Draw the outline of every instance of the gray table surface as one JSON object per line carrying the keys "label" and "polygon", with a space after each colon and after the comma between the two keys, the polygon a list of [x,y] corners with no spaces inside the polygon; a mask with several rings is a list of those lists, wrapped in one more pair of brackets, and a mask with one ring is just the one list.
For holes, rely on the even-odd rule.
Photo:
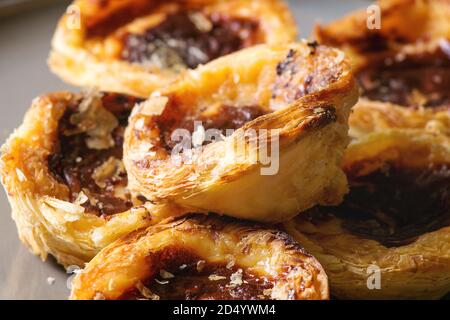
{"label": "gray table surface", "polygon": [[[64,11],[69,1],[61,0],[56,4],[7,17],[0,17],[0,139],[2,143],[13,130],[21,123],[24,113],[35,96],[47,92],[65,89],[78,90],[65,84],[49,72],[46,63],[52,33],[58,18]],[[0,299],[67,299],[69,292],[67,284],[68,275],[51,259],[44,263],[38,258],[31,255],[18,239],[14,223],[10,217],[10,208],[3,190],[0,195]],[[300,35],[304,37],[308,36],[315,22],[327,22],[340,16],[353,9],[367,6],[369,2],[365,0],[347,0],[343,1],[329,0],[291,0],[290,3],[297,20],[300,30]]]}

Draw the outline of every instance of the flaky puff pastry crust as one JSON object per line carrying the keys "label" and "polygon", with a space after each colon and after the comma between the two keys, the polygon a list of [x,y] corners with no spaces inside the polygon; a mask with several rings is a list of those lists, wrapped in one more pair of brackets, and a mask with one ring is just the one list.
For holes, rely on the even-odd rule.
{"label": "flaky puff pastry crust", "polygon": [[[191,298],[198,299],[243,299],[279,299],[283,300],[312,299],[329,299],[327,276],[315,258],[306,252],[286,234],[280,231],[267,229],[252,224],[214,216],[197,215],[153,226],[145,230],[135,232],[115,242],[100,252],[73,281],[71,299],[115,299],[134,298],[128,293],[139,290],[141,298],[154,299],[164,299],[152,287],[159,283],[173,294],[172,290],[181,290],[180,295],[182,299],[189,289],[174,284],[182,271],[194,265],[194,270],[189,274],[197,279],[196,283],[199,290],[192,293]],[[220,266],[237,271],[229,277],[218,276],[217,270]],[[246,282],[256,283],[256,291],[249,291]],[[207,291],[208,283],[222,288]],[[248,273],[259,279],[259,283],[248,279]],[[207,270],[200,277],[197,275],[203,270]],[[258,289],[259,286],[265,286],[265,290]]]}
{"label": "flaky puff pastry crust", "polygon": [[53,255],[59,263],[65,266],[76,265],[82,266],[88,261],[101,249],[122,235],[156,222],[159,215],[163,218],[168,209],[170,216],[176,212],[175,208],[154,206],[147,204],[108,216],[104,216],[89,212],[80,204],[71,200],[69,188],[67,184],[58,180],[49,168],[49,158],[56,152],[58,141],[58,129],[62,118],[69,105],[78,101],[80,95],[65,92],[42,95],[35,99],[30,109],[26,114],[22,125],[16,130],[2,147],[1,166],[1,177],[12,208],[12,216],[17,226],[20,238],[34,253],[45,260],[49,254]]}
{"label": "flaky puff pastry crust", "polygon": [[[340,166],[343,151],[348,142],[348,116],[350,109],[357,99],[357,88],[348,64],[342,52],[312,43],[302,42],[288,45],[262,46],[250,48],[217,60],[188,73],[176,83],[135,108],[125,135],[124,152],[124,162],[129,175],[129,188],[156,203],[171,202],[190,208],[196,212],[213,212],[240,218],[266,222],[276,222],[285,220],[317,204],[329,205],[339,203],[347,190],[346,180]],[[193,161],[178,161],[178,153],[174,153],[164,145],[167,136],[171,138],[171,128],[183,127],[183,121],[195,119],[204,121],[203,125],[213,122],[212,128],[224,129],[214,125],[214,119],[229,116],[226,120],[240,120],[235,118],[236,113],[250,114],[256,110],[263,114],[239,127],[233,134],[193,150],[199,151]],[[267,150],[274,149],[272,165],[273,172],[263,171],[269,167],[261,150],[266,146]],[[248,136],[252,129],[256,134]]]}
{"label": "flaky puff pastry crust", "polygon": [[442,134],[450,137],[450,110],[444,110],[438,111],[426,108],[408,108],[387,102],[374,101],[366,98],[360,98],[357,104],[353,107],[351,116],[349,118],[350,132],[350,136],[355,138],[363,136],[375,131],[382,131],[388,129],[411,129],[424,130],[433,134]]}
{"label": "flaky puff pastry crust", "polygon": [[[325,26],[318,26],[315,31],[316,38],[322,43],[340,48],[348,55],[357,76],[361,73],[363,78],[367,69],[373,69],[373,74],[396,70],[397,74],[392,76],[389,86],[402,86],[401,77],[408,77],[415,66],[419,72],[422,67],[430,67],[430,73],[424,73],[422,77],[428,77],[427,81],[422,79],[415,82],[423,82],[424,88],[412,87],[406,104],[390,100],[390,88],[386,88],[384,96],[381,100],[369,97],[361,99],[350,118],[351,135],[358,137],[376,130],[382,130],[386,128],[420,128],[435,133],[450,134],[450,107],[447,94],[447,101],[442,104],[435,103],[431,106],[427,105],[427,100],[432,99],[433,93],[426,92],[432,84],[440,86],[442,90],[448,92],[449,81],[450,39],[450,0],[382,0],[377,3],[380,9],[380,29],[373,25],[377,13],[374,9],[359,11]],[[437,52],[442,52],[440,59],[432,56]]]}
{"label": "flaky puff pastry crust", "polygon": [[[288,8],[282,0],[250,0],[246,1],[234,0],[173,0],[169,1],[141,0],[110,0],[106,1],[76,0],[60,20],[52,42],[52,49],[49,59],[50,68],[64,80],[74,85],[95,87],[101,90],[125,93],[146,97],[154,90],[170,83],[180,71],[180,67],[174,68],[156,63],[131,63],[121,58],[121,53],[124,46],[123,39],[128,33],[140,35],[150,28],[158,26],[169,15],[175,12],[185,13],[189,11],[201,13],[200,21],[207,26],[212,22],[204,21],[209,15],[217,15],[225,19],[244,19],[256,24],[258,28],[247,35],[243,35],[243,47],[261,43],[273,44],[294,41],[296,37],[296,29],[294,20]],[[202,31],[205,27],[200,24]],[[227,41],[223,38],[218,41]]]}
{"label": "flaky puff pastry crust", "polygon": [[[346,228],[344,217],[352,214],[347,207],[339,216],[333,215],[323,219],[314,220],[318,212],[312,212],[308,220],[300,216],[289,222],[284,224],[285,230],[298,241],[321,262],[327,272],[332,290],[331,294],[342,299],[438,299],[450,291],[450,226],[444,222],[440,227],[411,238],[407,242],[394,245],[386,245],[376,239],[353,233]],[[443,165],[443,181],[447,181],[447,192],[439,199],[433,200],[442,202],[444,208],[448,209],[448,187],[450,159],[450,144],[448,138],[415,130],[385,130],[382,132],[370,134],[350,145],[344,159],[344,167],[347,174],[356,177],[365,177],[378,170],[387,170],[391,167],[425,172],[437,163]],[[408,198],[398,196],[399,203],[392,205],[400,210],[406,206],[402,201],[417,202],[413,194]],[[422,190],[422,197],[431,196],[432,190]],[[380,288],[376,287],[376,274],[379,270]],[[387,210],[391,207],[381,207],[380,217]],[[436,221],[423,221],[419,228]],[[365,228],[378,227],[366,221]],[[353,215],[364,214],[356,208]],[[385,199],[379,198],[379,202],[384,203]],[[425,174],[420,179],[427,179]],[[430,215],[434,212],[423,212]],[[409,218],[405,216],[407,224]]]}

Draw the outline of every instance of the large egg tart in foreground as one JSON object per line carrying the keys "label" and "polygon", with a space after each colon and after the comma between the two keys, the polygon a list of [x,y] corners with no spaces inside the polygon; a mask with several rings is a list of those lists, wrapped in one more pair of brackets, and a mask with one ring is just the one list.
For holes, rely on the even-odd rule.
{"label": "large egg tart in foreground", "polygon": [[356,13],[316,30],[316,35],[321,43],[338,47],[348,54],[361,87],[361,99],[350,118],[351,135],[358,136],[377,130],[388,128],[418,128],[450,135],[450,2],[446,0],[395,0],[393,1],[379,1],[381,28],[369,28],[371,19],[366,11]]}
{"label": "large egg tart in foreground", "polygon": [[348,64],[341,51],[311,43],[301,42],[295,44],[270,46],[264,45],[251,48],[221,58],[187,73],[178,81],[139,105],[133,111],[125,134],[124,161],[129,177],[129,188],[133,193],[140,194],[155,203],[171,202],[188,208],[194,212],[212,212],[245,219],[267,222],[283,221],[317,204],[328,205],[339,203],[347,190],[346,178],[340,166],[343,152],[348,142],[348,115],[357,98],[357,88]]}
{"label": "large egg tart in foreground", "polygon": [[123,135],[129,114],[133,105],[140,100],[129,96],[114,94],[100,94],[96,93],[76,94],[62,92],[42,96],[35,99],[22,124],[12,135],[2,148],[1,165],[2,182],[6,190],[12,209],[12,214],[17,226],[21,240],[27,244],[35,254],[39,255],[44,259],[51,253],[63,265],[82,265],[89,260],[102,248],[120,236],[153,223],[159,213],[164,216],[165,210],[170,210],[171,216],[176,210],[172,208],[162,208],[146,204],[144,199],[135,199],[127,189],[127,177],[122,160]]}
{"label": "large egg tart in foreground", "polygon": [[192,215],[185,218],[156,225],[130,234],[112,244],[104,249],[73,279],[71,299],[98,299],[117,300],[121,299],[172,300],[236,300],[265,300],[269,299],[290,300],[320,300],[329,298],[327,277],[318,261],[306,252],[286,234],[280,231],[267,229],[245,222],[238,222],[228,218],[222,218],[212,215]]}
{"label": "large egg tart in foreground", "polygon": [[435,299],[443,296],[450,291],[450,143],[447,137],[413,130],[409,131],[396,129],[367,135],[349,146],[344,161],[344,167],[349,179],[350,191],[341,205],[334,207],[317,207],[285,224],[286,230],[321,262],[328,275],[333,296],[344,299]]}
{"label": "large egg tart in foreground", "polygon": [[168,84],[183,70],[195,68],[219,57],[250,46],[263,43],[274,44],[294,41],[296,37],[296,29],[293,17],[282,0],[173,0],[167,1],[145,0],[77,0],[69,8],[59,23],[53,39],[49,63],[52,70],[66,81],[73,85],[95,87],[101,90],[125,93],[145,97],[149,96],[152,91]]}

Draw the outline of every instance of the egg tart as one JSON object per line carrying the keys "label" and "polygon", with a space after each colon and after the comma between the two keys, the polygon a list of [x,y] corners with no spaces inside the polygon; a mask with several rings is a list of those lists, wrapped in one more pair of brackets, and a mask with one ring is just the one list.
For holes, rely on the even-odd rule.
{"label": "egg tart", "polygon": [[268,229],[246,222],[238,222],[229,218],[201,215],[192,215],[187,217],[152,226],[146,229],[134,232],[124,237],[105,248],[74,278],[71,295],[71,299],[141,300],[266,300],[270,299],[285,300],[320,300],[329,298],[327,277],[321,266],[315,258],[306,252],[290,237],[281,231]]}
{"label": "egg tart", "polygon": [[392,1],[379,1],[380,15],[380,27],[370,25],[376,11],[361,11],[322,27],[317,28],[316,35],[321,43],[338,47],[348,54],[361,87],[362,99],[355,107],[350,119],[351,135],[360,136],[373,131],[388,128],[409,128],[422,129],[450,136],[450,2],[446,0],[394,0]]}
{"label": "egg tart", "polygon": [[132,192],[141,194],[154,203],[175,203],[196,212],[213,212],[240,218],[265,222],[283,221],[317,204],[327,205],[339,203],[347,190],[346,179],[340,166],[342,154],[348,142],[348,127],[347,120],[350,109],[357,99],[357,88],[348,64],[340,51],[305,41],[289,45],[257,46],[221,58],[189,72],[178,81],[139,105],[133,111],[125,134],[124,161],[129,177],[129,187]]}
{"label": "egg tart", "polygon": [[125,93],[147,98],[152,91],[168,84],[183,70],[195,68],[216,58],[253,45],[265,43],[272,44],[294,41],[296,37],[296,29],[294,20],[283,0],[171,0],[167,1],[145,0],[76,0],[69,8],[58,24],[52,43],[52,49],[49,59],[50,68],[64,80],[72,84],[85,87],[95,87],[101,90]]}
{"label": "egg tart", "polygon": [[321,262],[329,278],[332,296],[343,299],[438,299],[450,291],[450,145],[448,137],[424,132],[392,129],[366,135],[351,144],[344,158],[344,167],[349,180],[350,192],[338,207],[316,207],[285,224],[285,229]]}
{"label": "egg tart", "polygon": [[129,96],[107,93],[103,94],[97,93],[76,94],[65,92],[61,92],[41,96],[35,99],[30,109],[26,114],[22,125],[15,131],[2,148],[1,165],[1,175],[12,209],[12,215],[17,225],[21,240],[29,246],[32,252],[44,259],[50,254],[56,257],[57,261],[65,266],[74,265],[82,265],[89,260],[102,248],[122,235],[155,222],[158,216],[163,217],[165,213],[176,214],[175,208],[152,206],[142,199],[134,198],[127,189],[127,177],[122,160],[123,134],[131,108],[140,99]]}

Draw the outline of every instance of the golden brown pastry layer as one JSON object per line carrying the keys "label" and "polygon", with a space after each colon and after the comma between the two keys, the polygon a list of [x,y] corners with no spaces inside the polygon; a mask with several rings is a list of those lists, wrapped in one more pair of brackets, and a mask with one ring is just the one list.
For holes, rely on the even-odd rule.
{"label": "golden brown pastry layer", "polygon": [[[344,158],[344,167],[350,183],[350,191],[343,203],[335,207],[317,207],[285,224],[286,230],[322,263],[330,279],[331,294],[341,299],[433,299],[441,297],[450,291],[450,248],[448,239],[450,235],[450,143],[447,137],[419,131],[386,130],[366,136],[351,144]],[[377,283],[375,272],[379,272],[379,288],[374,287]]]}
{"label": "golden brown pastry layer", "polygon": [[60,20],[53,39],[49,63],[52,70],[67,82],[77,85],[95,87],[101,90],[126,93],[146,97],[154,90],[170,83],[181,71],[196,67],[219,57],[249,46],[262,43],[282,43],[295,40],[296,30],[293,18],[283,0],[253,0],[245,1],[233,0],[229,1],[217,0],[173,0],[169,1],[139,0],[111,0],[103,1],[77,0],[69,7],[67,12]]}
{"label": "golden brown pastry layer", "polygon": [[[45,259],[48,253],[54,255],[59,262],[66,266],[73,264],[81,265],[92,258],[100,249],[122,235],[154,222],[160,212],[163,216],[166,209],[146,204],[144,199],[134,199],[127,188],[127,176],[122,161],[123,135],[129,114],[134,104],[140,100],[133,97],[110,93],[104,94],[96,93],[76,94],[62,92],[41,96],[35,99],[22,124],[11,136],[2,148],[1,167],[2,182],[7,192],[12,209],[12,214],[18,228],[21,240],[27,244],[34,253]],[[177,210],[167,209],[174,214]]]}
{"label": "golden brown pastry layer", "polygon": [[[181,79],[137,107],[132,114],[125,136],[124,162],[128,172],[130,189],[156,203],[166,202],[175,203],[190,208],[195,212],[214,212],[240,218],[269,222],[283,221],[317,204],[335,204],[340,202],[346,190],[346,181],[340,167],[341,156],[347,144],[348,115],[357,98],[357,90],[349,65],[340,51],[312,43],[302,42],[286,45],[258,46],[221,58],[188,73]],[[209,129],[215,130],[214,139],[197,142],[197,138],[209,135]],[[186,140],[180,140],[180,128],[187,137],[188,148],[183,148]],[[272,159],[264,157],[264,152],[272,153]],[[225,129],[235,129],[231,134]]]}
{"label": "golden brown pastry layer", "polygon": [[201,215],[184,218],[154,226],[147,229],[135,232],[115,242],[100,252],[74,280],[71,299],[146,299],[150,300],[169,299],[225,299],[279,299],[284,300],[329,299],[328,289],[327,276],[316,259],[307,253],[295,242],[283,232],[267,229],[245,222],[240,222],[227,218],[219,218],[213,215],[205,216]]}
{"label": "golden brown pastry layer", "polygon": [[366,12],[358,12],[325,26],[316,28],[316,36],[322,43],[338,47],[347,53],[352,63],[361,87],[361,94],[363,98],[354,108],[354,112],[350,118],[351,135],[355,137],[386,128],[425,129],[431,132],[449,134],[450,130],[450,56],[450,2],[446,0],[396,0],[392,1],[379,1],[381,22],[380,28],[369,28],[367,24],[370,18]]}

